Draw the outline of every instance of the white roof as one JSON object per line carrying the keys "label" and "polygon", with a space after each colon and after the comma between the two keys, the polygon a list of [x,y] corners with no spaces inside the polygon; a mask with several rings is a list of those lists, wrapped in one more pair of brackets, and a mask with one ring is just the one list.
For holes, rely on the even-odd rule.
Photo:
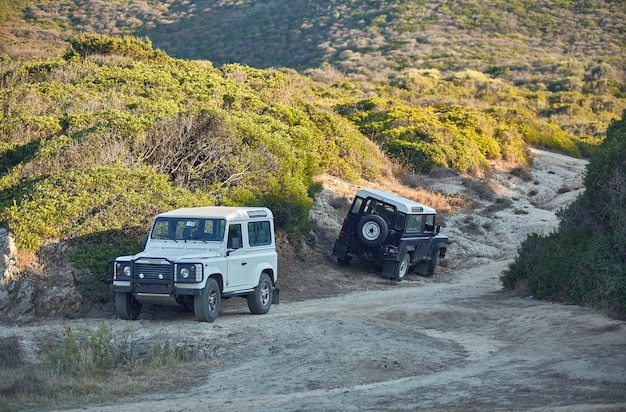
{"label": "white roof", "polygon": [[208,206],[206,207],[182,208],[160,214],[156,217],[179,217],[202,218],[221,218],[227,221],[255,218],[273,218],[273,215],[270,209],[263,207],[232,207]]}
{"label": "white roof", "polygon": [[380,200],[395,206],[398,211],[408,214],[436,214],[435,209],[417,202],[382,190],[372,189],[362,189],[357,191],[357,196],[364,198],[370,197],[375,199]]}

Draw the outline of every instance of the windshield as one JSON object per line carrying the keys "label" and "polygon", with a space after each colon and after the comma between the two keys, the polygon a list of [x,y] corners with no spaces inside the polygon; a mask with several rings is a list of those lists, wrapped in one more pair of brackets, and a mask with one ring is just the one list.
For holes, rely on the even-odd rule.
{"label": "windshield", "polygon": [[151,237],[152,239],[169,240],[189,240],[212,241],[222,241],[224,237],[226,222],[222,219],[186,218],[157,218],[153,226]]}

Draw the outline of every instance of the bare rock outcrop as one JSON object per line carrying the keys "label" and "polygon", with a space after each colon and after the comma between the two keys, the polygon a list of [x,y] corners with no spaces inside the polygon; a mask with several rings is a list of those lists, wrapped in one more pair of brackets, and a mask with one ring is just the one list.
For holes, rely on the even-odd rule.
{"label": "bare rock outcrop", "polygon": [[2,256],[0,263],[0,319],[12,323],[23,323],[35,320],[40,317],[67,315],[80,312],[83,300],[75,286],[74,269],[69,265],[65,265],[55,262],[55,256],[62,261],[61,257],[53,252],[54,247],[47,246],[41,254],[45,259],[28,254],[21,258],[12,236],[6,228],[0,228],[0,249]]}

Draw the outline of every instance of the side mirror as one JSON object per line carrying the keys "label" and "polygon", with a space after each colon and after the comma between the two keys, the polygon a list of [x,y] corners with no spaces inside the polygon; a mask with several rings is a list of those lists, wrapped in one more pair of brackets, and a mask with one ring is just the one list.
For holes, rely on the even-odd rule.
{"label": "side mirror", "polygon": [[142,240],[142,248],[145,249],[148,241],[148,237],[150,236],[146,235],[145,235]]}
{"label": "side mirror", "polygon": [[439,234],[440,232],[441,225],[439,223],[437,226],[436,224],[435,230],[435,234]]}

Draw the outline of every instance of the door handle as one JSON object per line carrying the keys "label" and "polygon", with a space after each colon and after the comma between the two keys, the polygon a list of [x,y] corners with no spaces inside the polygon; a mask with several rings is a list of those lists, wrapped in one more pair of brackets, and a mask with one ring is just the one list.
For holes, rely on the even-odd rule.
{"label": "door handle", "polygon": [[241,265],[243,266],[247,265],[247,262],[242,262]]}

